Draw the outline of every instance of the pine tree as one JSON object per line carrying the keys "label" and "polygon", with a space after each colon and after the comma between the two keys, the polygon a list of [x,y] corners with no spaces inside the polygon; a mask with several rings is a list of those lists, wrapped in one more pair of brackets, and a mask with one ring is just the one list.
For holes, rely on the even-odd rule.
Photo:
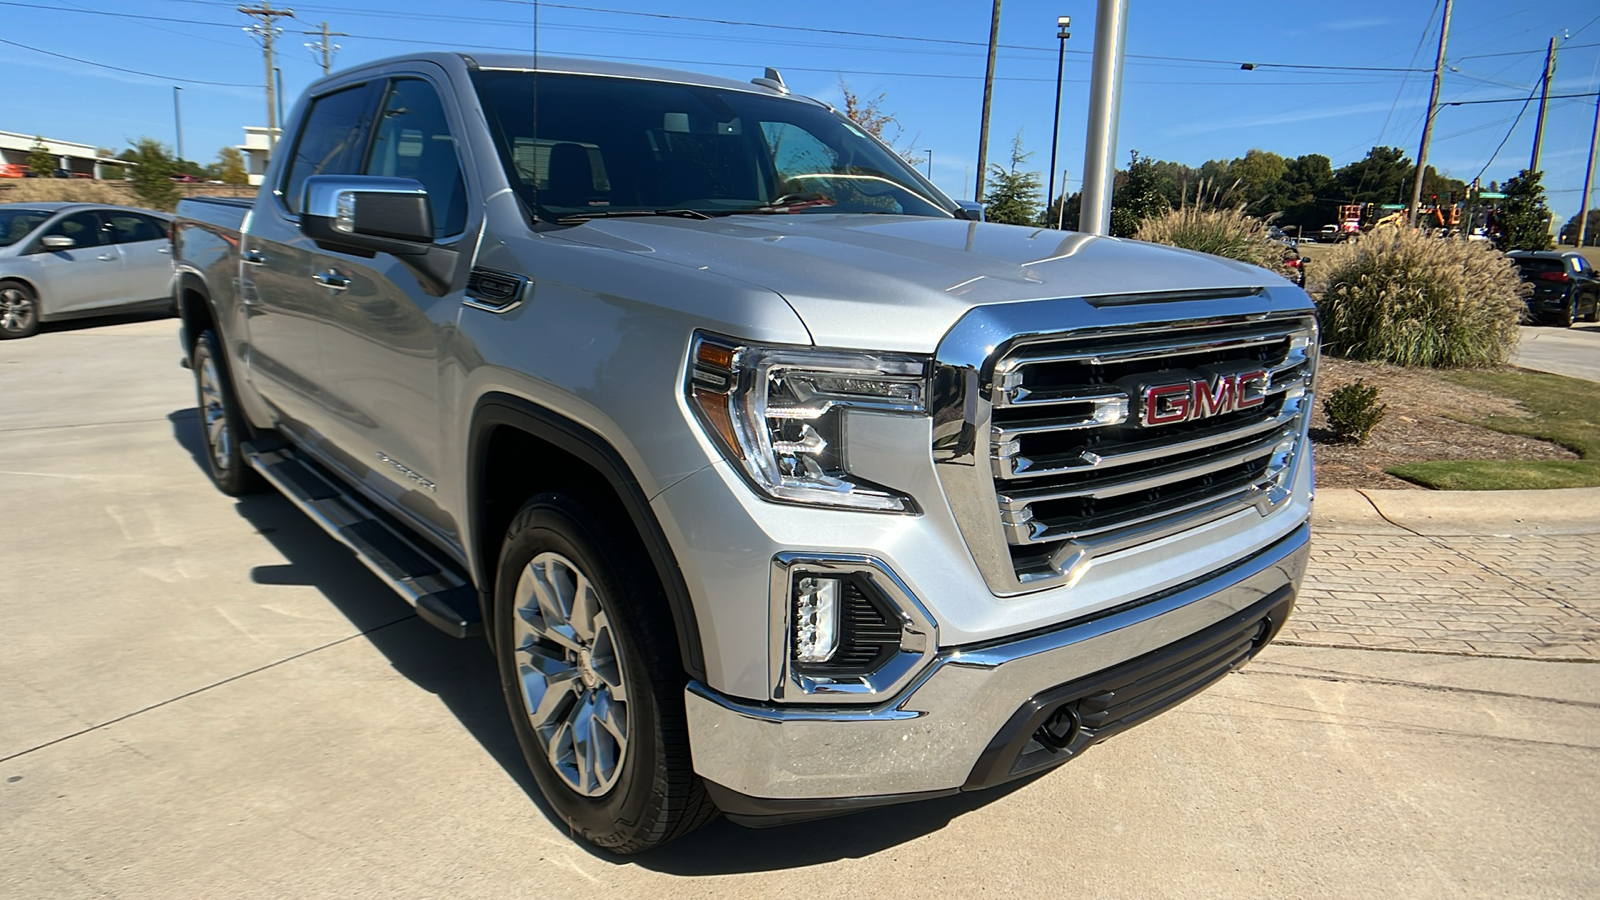
{"label": "pine tree", "polygon": [[1130,237],[1134,235],[1142,222],[1168,209],[1169,205],[1161,191],[1155,161],[1148,156],[1142,158],[1136,150],[1131,152],[1130,165],[1122,184],[1113,194],[1111,217],[1111,234],[1118,237]]}
{"label": "pine tree", "polygon": [[1505,183],[1503,190],[1505,197],[1501,221],[1503,235],[1502,248],[1509,250],[1549,250],[1552,246],[1550,231],[1550,212],[1546,205],[1545,192],[1541,184],[1542,173],[1524,169]]}
{"label": "pine tree", "polygon": [[130,176],[135,193],[145,205],[155,209],[170,210],[175,206],[181,192],[169,177],[176,171],[173,158],[168,154],[165,146],[153,138],[143,137],[132,143],[132,151],[124,151],[123,158],[135,163]]}
{"label": "pine tree", "polygon": [[1041,180],[1039,172],[1020,171],[1020,167],[1033,153],[1023,151],[1021,131],[1014,137],[1010,168],[1006,169],[997,164],[991,164],[989,178],[992,184],[985,196],[985,220],[998,223],[1033,226],[1039,223],[1039,211]]}

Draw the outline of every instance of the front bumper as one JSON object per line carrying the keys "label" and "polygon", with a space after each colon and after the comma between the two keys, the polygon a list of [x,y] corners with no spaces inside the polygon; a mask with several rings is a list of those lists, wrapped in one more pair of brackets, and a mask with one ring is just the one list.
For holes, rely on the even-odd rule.
{"label": "front bumper", "polygon": [[[750,824],[772,824],[990,786],[1073,759],[1084,748],[1174,705],[1248,660],[1277,633],[1292,604],[1309,556],[1309,525],[1304,524],[1264,550],[1194,581],[1066,626],[994,642],[945,649],[918,679],[885,704],[868,708],[777,707],[734,700],[693,681],[685,699],[696,771],[710,783],[713,796],[730,816]],[[1097,729],[1087,718],[1053,750],[1033,739],[1041,723],[1079,717],[1078,709],[1101,710],[1117,690],[1127,694],[1131,683],[1140,708]]]}

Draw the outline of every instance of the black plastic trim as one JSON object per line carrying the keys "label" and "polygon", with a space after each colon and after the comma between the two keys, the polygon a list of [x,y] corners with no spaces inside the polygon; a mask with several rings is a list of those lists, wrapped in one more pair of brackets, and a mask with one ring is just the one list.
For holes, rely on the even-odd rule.
{"label": "black plastic trim", "polygon": [[[468,495],[473,512],[474,542],[469,552],[478,555],[482,537],[484,504],[477,501],[485,488],[478,480],[487,463],[487,435],[497,426],[517,428],[580,459],[603,475],[621,501],[657,571],[676,627],[679,647],[686,672],[697,680],[706,681],[703,647],[694,607],[673,551],[640,485],[618,452],[602,437],[579,424],[524,399],[506,394],[492,393],[480,398],[475,409],[470,433]],[[480,585],[479,597],[485,621],[491,621],[492,586]],[[484,573],[494,572],[495,559],[477,558],[477,571]]]}
{"label": "black plastic trim", "polygon": [[710,781],[704,781],[707,792],[726,818],[738,825],[751,828],[767,828],[844,815],[873,808],[934,799],[959,793],[958,788],[921,792],[836,798],[770,799],[750,796]]}

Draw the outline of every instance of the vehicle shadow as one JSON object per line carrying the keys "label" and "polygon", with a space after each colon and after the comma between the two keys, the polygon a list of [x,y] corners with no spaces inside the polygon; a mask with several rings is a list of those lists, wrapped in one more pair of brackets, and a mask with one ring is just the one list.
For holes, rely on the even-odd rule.
{"label": "vehicle shadow", "polygon": [[170,304],[164,308],[116,312],[40,323],[39,334],[85,330],[105,326],[160,320],[175,317],[175,312],[170,308]]}
{"label": "vehicle shadow", "polygon": [[[545,803],[529,771],[509,722],[494,660],[482,639],[451,639],[417,618],[397,595],[364,567],[348,548],[331,538],[279,494],[271,491],[235,498],[235,510],[288,561],[283,564],[254,567],[250,576],[257,584],[314,586],[404,678],[436,696],[512,779],[558,833],[570,830]],[[779,870],[867,856],[940,829],[957,816],[984,805],[1028,783],[1027,779],[1001,787],[898,807],[881,808],[839,818],[766,829],[748,829],[721,819],[658,850],[627,857],[606,853],[574,839],[574,844],[598,861],[613,865],[635,865],[673,875],[714,875]],[[201,477],[210,477],[196,408],[169,413],[174,440],[190,455]]]}

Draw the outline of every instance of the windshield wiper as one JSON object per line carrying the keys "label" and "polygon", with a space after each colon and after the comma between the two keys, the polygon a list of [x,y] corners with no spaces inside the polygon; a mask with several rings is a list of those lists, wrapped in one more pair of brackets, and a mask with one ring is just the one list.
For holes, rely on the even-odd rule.
{"label": "windshield wiper", "polygon": [[558,224],[579,224],[593,219],[631,217],[651,217],[664,216],[704,220],[712,218],[710,214],[692,209],[681,208],[676,209],[642,210],[599,210],[591,212],[570,214],[558,217],[554,221]]}
{"label": "windshield wiper", "polygon": [[782,197],[779,202],[722,211],[718,210],[719,214],[727,215],[740,214],[770,214],[787,213],[807,208],[833,206],[837,204],[833,198],[815,197],[785,201]]}

